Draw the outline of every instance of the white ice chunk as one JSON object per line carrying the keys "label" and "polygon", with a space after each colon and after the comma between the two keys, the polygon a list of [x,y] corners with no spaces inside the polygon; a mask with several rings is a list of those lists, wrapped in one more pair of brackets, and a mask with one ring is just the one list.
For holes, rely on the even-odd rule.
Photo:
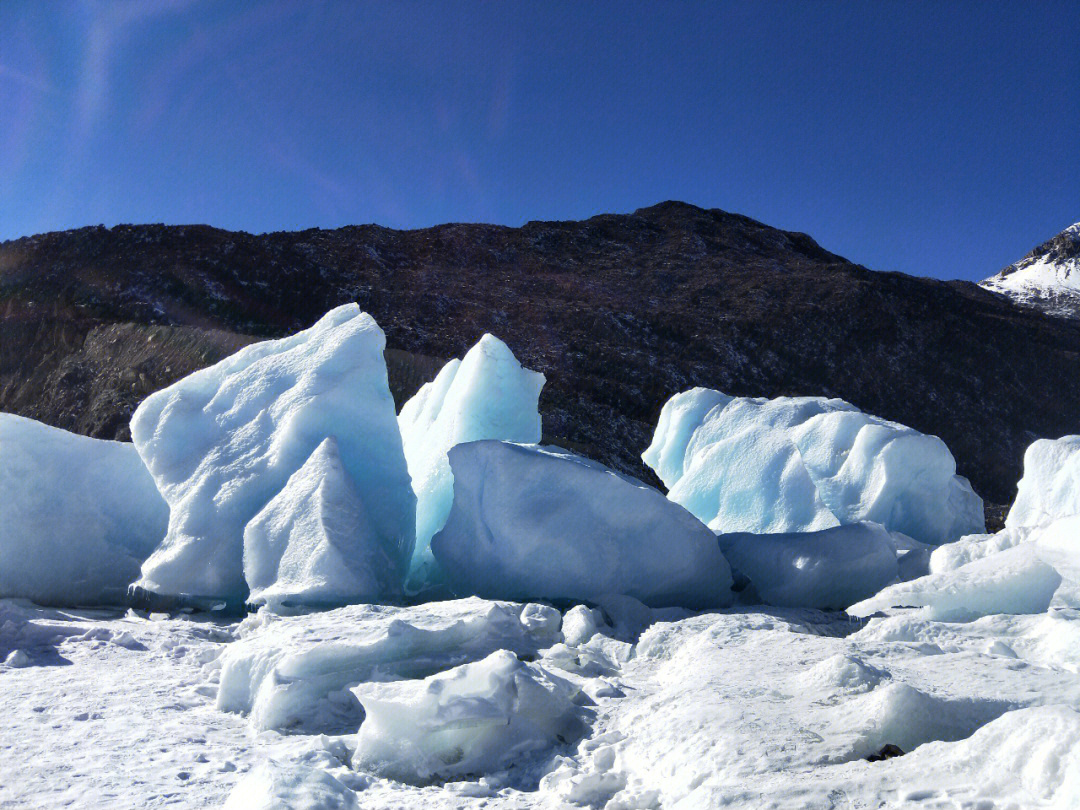
{"label": "white ice chunk", "polygon": [[294,763],[285,764],[271,761],[260,764],[250,772],[236,785],[225,804],[222,810],[355,810],[359,807],[355,793],[324,770]]}
{"label": "white ice chunk", "polygon": [[378,535],[356,486],[341,461],[336,439],[331,437],[324,440],[301,468],[290,477],[285,487],[248,524],[244,533],[244,572],[250,592],[248,601],[254,604],[328,606],[400,599],[404,565],[397,548]]}
{"label": "white ice chunk", "polygon": [[849,607],[847,611],[850,615],[863,617],[892,608],[907,607],[923,608],[918,615],[923,618],[939,621],[968,621],[981,616],[996,614],[1031,614],[1046,611],[1063,578],[1054,568],[1045,562],[1028,543],[1015,548],[973,561],[957,569],[927,576],[890,586],[877,595]]}
{"label": "white ice chunk", "polygon": [[1055,440],[1037,440],[1027,448],[1024,458],[1023,476],[1018,484],[1017,496],[1006,518],[1006,527],[1014,529],[1042,525],[1063,517],[1080,514],[1080,436],[1074,435]]}
{"label": "white ice chunk", "polygon": [[601,611],[596,608],[590,608],[583,605],[577,605],[566,612],[562,624],[562,631],[565,643],[570,646],[578,646],[587,642],[605,625]]}
{"label": "white ice chunk", "polygon": [[121,604],[128,584],[138,575],[139,567],[164,535],[169,512],[153,481],[132,444],[87,438],[16,415],[0,413],[0,597],[23,597],[46,605]]}
{"label": "white ice chunk", "polygon": [[1054,520],[1043,525],[1007,528],[993,535],[973,535],[935,549],[931,559],[931,573],[941,573],[956,570],[971,561],[985,559],[990,566],[994,560],[1004,559],[1001,553],[1019,545],[1056,570],[1063,580],[1054,595],[1052,605],[1080,608],[1080,514]]}
{"label": "white ice chunk", "polygon": [[759,595],[767,604],[786,607],[809,607],[821,609],[842,609],[877,592],[897,579],[898,572],[897,553],[889,533],[879,525],[871,523],[855,523],[814,532],[779,534],[727,534],[719,536],[720,547],[730,564],[750,579]]}
{"label": "white ice chunk", "polygon": [[480,661],[431,676],[419,684],[409,684],[394,699],[375,699],[360,695],[366,716],[358,735],[353,764],[356,769],[394,780],[415,784],[494,773],[549,754],[557,747],[575,742],[586,730],[581,711],[574,702],[577,690],[565,681],[536,666],[523,663],[512,653],[503,649]]}
{"label": "white ice chunk", "polygon": [[254,344],[149,396],[136,410],[131,425],[134,442],[171,509],[167,538],[144,565],[138,586],[152,593],[201,600],[241,602],[247,595],[242,562],[243,528],[279,492],[325,438],[336,436],[342,464],[355,484],[375,535],[403,561],[411,554],[414,537],[415,498],[409,480],[383,355],[385,337],[373,319],[352,304],[333,309],[311,328],[286,338]]}
{"label": "white ice chunk", "polygon": [[1052,566],[1062,578],[1062,583],[1054,594],[1053,605],[1080,609],[1080,514],[1056,520],[1047,525],[1026,531],[1027,545],[1032,546],[1040,559]]}
{"label": "white ice chunk", "polygon": [[445,528],[431,541],[434,555],[447,574],[450,585],[458,593],[510,599],[562,599],[594,602],[606,593],[632,596],[651,606],[703,607],[730,604],[731,573],[712,533],[694,517],[655,490],[598,463],[561,450],[493,441],[459,444],[448,453],[454,476],[454,504]]}
{"label": "white ice chunk", "polygon": [[283,618],[261,611],[241,624],[241,639],[227,646],[221,657],[221,671],[217,705],[223,711],[248,713],[255,729],[338,731],[359,722],[354,698],[344,689],[365,681],[421,678],[444,669],[483,658],[500,648],[531,655],[557,641],[556,610],[536,605],[515,605],[468,599],[407,607],[354,605],[321,613]]}
{"label": "white ice chunk", "polygon": [[965,479],[955,474],[955,461],[942,440],[861,412],[842,400],[811,397],[766,399],[732,398],[707,389],[694,389],[675,396],[664,406],[652,444],[643,456],[670,489],[669,498],[683,505],[717,532],[779,533],[816,530],[869,520],[924,543],[939,544],[983,529],[982,503]]}
{"label": "white ice chunk", "polygon": [[957,569],[971,562],[1014,547],[1026,539],[1026,534],[1023,530],[1007,529],[995,534],[979,534],[967,535],[954,542],[935,547],[930,556],[929,573],[940,573]]}
{"label": "white ice chunk", "polygon": [[15,649],[7,655],[4,661],[5,665],[11,668],[21,668],[29,666],[33,661],[26,651],[19,649]]}
{"label": "white ice chunk", "polygon": [[539,396],[545,381],[543,374],[523,368],[506,344],[486,333],[462,360],[452,359],[432,381],[424,385],[402,408],[398,418],[407,462],[417,500],[416,543],[407,584],[408,590],[416,592],[441,580],[430,551],[430,539],[445,524],[453,499],[453,477],[446,454],[454,445],[475,440],[494,439],[536,444],[541,438],[541,419],[538,409]]}

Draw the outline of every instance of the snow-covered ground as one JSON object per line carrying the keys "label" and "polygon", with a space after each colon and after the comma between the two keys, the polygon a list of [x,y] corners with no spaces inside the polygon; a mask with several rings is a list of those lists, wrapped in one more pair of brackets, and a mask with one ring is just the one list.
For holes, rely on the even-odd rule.
{"label": "snow-covered ground", "polygon": [[[1080,799],[1080,657],[1075,652],[1080,615],[1066,608],[1035,616],[993,616],[961,625],[897,616],[858,622],[841,614],[793,609],[739,607],[701,614],[648,608],[623,597],[600,609],[567,610],[470,599],[405,608],[356,606],[293,618],[258,614],[238,624],[185,615],[38,608],[24,602],[0,601],[1,655],[25,666],[1,665],[0,805],[6,808],[199,807],[245,807],[687,807],[929,807],[936,808],[1075,807]],[[390,742],[375,729],[357,734],[364,701],[378,708],[379,728],[392,731]],[[906,755],[870,763],[886,745],[897,745]],[[537,707],[562,731],[556,735],[530,713]],[[257,716],[257,696],[280,709]]]}

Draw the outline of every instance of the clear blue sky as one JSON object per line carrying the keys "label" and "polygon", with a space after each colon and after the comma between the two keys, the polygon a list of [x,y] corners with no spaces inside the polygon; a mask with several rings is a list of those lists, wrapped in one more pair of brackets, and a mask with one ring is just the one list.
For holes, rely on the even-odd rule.
{"label": "clear blue sky", "polygon": [[517,225],[531,219],[574,219],[676,199],[746,214],[769,224],[810,233],[822,246],[872,267],[955,279],[988,276],[1080,217],[1080,2],[881,2],[529,2],[57,2],[0,1],[0,239],[89,224],[133,222],[202,223],[254,232],[374,222],[412,228],[448,221],[482,221]]}

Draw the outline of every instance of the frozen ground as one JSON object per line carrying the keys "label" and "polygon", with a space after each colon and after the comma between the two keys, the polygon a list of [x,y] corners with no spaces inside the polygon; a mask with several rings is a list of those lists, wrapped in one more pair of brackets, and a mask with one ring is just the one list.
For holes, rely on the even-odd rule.
{"label": "frozen ground", "polygon": [[[205,808],[363,807],[852,808],[863,807],[1016,808],[1080,806],[1080,662],[1077,614],[1065,608],[1027,616],[991,616],[966,623],[934,622],[904,612],[863,622],[812,610],[737,607],[704,614],[649,609],[623,598],[566,611],[473,599],[404,608],[357,606],[300,617],[252,616],[240,625],[197,617],[38,608],[24,602],[0,601],[0,694],[4,727],[0,745],[0,806],[7,808]],[[377,707],[378,726],[356,734],[364,702]],[[906,755],[869,763],[887,743]],[[389,755],[381,747],[389,738],[412,741]]]}

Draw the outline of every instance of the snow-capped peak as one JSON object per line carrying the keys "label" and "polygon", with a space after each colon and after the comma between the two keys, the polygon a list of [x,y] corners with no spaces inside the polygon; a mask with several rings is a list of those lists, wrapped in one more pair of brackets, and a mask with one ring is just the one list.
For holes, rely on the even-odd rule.
{"label": "snow-capped peak", "polygon": [[1040,309],[1050,314],[1063,317],[1080,318],[1080,221],[1065,229],[1056,236],[1040,245],[1022,259],[980,283],[986,289],[1006,295],[1021,305]]}

